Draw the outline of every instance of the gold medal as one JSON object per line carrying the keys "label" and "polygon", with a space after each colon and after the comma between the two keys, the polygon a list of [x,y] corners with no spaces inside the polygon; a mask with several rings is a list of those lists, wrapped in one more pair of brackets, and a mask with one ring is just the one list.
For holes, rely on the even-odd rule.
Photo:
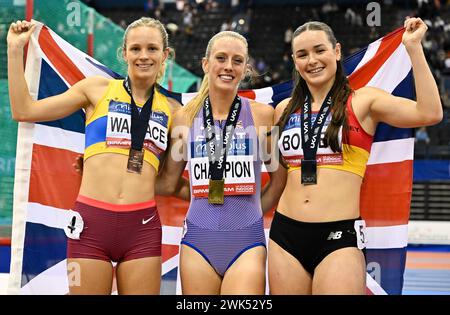
{"label": "gold medal", "polygon": [[130,148],[129,155],[129,157],[127,165],[127,170],[128,172],[140,174],[142,170],[143,163],[144,157],[144,150],[137,150]]}
{"label": "gold medal", "polygon": [[224,204],[224,179],[218,180],[214,180],[210,179],[209,181],[208,202],[211,204]]}

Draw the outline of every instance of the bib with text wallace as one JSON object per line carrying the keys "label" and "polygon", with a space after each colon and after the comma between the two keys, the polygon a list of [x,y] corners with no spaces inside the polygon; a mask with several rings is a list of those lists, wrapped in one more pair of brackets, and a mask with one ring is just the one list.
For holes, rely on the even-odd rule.
{"label": "bib with text wallace", "polygon": [[[301,131],[301,121],[299,112],[290,115],[289,119],[287,121],[284,129],[278,141],[278,145],[283,158],[290,167],[300,167],[304,155],[302,147],[302,142],[300,133]],[[331,148],[324,143],[324,139],[325,133],[332,119],[332,115],[330,113],[326,119],[319,139],[318,137],[319,144],[316,157],[317,165],[343,165],[343,158],[342,153],[337,152],[333,152]],[[311,122],[313,125],[317,117],[317,112],[312,114]],[[342,126],[338,133],[339,141],[341,144],[342,138]]]}
{"label": "bib with text wallace", "polygon": [[[112,101],[109,104],[106,137],[106,145],[111,146],[125,148],[131,148],[131,109],[130,104],[122,102]],[[168,139],[168,116],[162,112],[154,112],[152,111],[150,115],[149,122],[143,144],[143,148],[150,151],[158,157],[167,149]],[[138,108],[139,112],[141,109],[139,106]]]}

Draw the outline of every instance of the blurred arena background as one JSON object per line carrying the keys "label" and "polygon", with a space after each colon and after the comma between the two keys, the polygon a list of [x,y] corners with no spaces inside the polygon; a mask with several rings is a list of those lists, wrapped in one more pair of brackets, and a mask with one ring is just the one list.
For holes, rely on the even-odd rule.
{"label": "blurred arena background", "polygon": [[[322,20],[333,28],[346,56],[402,25],[405,16],[420,16],[429,26],[428,34],[423,43],[427,58],[440,89],[444,113],[444,120],[438,125],[416,130],[416,141],[414,157],[414,179],[409,228],[409,241],[403,294],[450,294],[450,1],[426,0],[342,1],[300,0],[138,0],[91,0],[79,1],[57,0],[0,0],[0,138],[2,142],[0,146],[0,294],[5,291],[9,269],[17,125],[11,118],[8,96],[7,75],[6,36],[10,22],[27,17],[27,3],[33,2],[33,18],[44,23],[73,45],[86,52],[119,74],[125,74],[125,65],[117,56],[117,48],[121,45],[124,29],[132,21],[142,16],[148,16],[160,19],[170,32],[170,45],[175,49],[176,57],[168,67],[163,86],[177,92],[195,92],[202,76],[201,62],[208,39],[220,30],[235,30],[246,36],[249,42],[252,66],[257,75],[254,79],[243,82],[242,89],[265,87],[291,79],[292,66],[290,40],[296,27],[309,20]],[[369,26],[367,22],[371,12],[370,3],[381,5],[380,24]],[[177,276],[169,274],[163,282],[162,294],[175,294],[174,280]],[[186,205],[172,198],[159,202],[170,208],[182,208]],[[69,22],[68,16],[75,6],[81,10],[80,19]],[[182,220],[178,213],[174,221]]]}

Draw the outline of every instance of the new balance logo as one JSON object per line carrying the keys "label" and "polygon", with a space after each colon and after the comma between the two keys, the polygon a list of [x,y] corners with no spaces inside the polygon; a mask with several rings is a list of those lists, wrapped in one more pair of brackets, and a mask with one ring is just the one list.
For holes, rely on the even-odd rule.
{"label": "new balance logo", "polygon": [[142,219],[142,224],[146,224],[152,220],[156,215],[155,213],[153,216],[146,220],[144,219]]}
{"label": "new balance logo", "polygon": [[329,236],[328,236],[327,240],[333,240],[331,239],[335,240],[340,239],[342,235],[342,231],[338,231],[336,232],[330,232]]}

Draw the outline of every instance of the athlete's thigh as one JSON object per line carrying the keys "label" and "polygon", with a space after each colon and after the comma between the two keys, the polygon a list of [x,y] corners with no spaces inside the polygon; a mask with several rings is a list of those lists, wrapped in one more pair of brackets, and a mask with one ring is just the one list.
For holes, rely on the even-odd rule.
{"label": "athlete's thigh", "polygon": [[182,290],[182,294],[189,295],[216,295],[220,294],[220,288],[222,280],[220,276],[215,271],[211,265],[194,249],[186,245],[181,245],[180,254],[180,273]]}
{"label": "athlete's thigh", "polygon": [[69,291],[71,295],[76,295],[80,294],[84,295],[88,294],[99,295],[110,295],[112,290],[113,268],[111,263],[103,260],[80,258],[69,258],[67,261]]}
{"label": "athlete's thigh", "polygon": [[315,270],[313,282],[313,294],[366,294],[366,266],[363,253],[355,247],[347,247],[335,251],[326,256],[316,268]]}
{"label": "athlete's thigh", "polygon": [[161,278],[161,257],[146,257],[144,258],[133,259],[120,263],[116,268],[116,272],[118,293],[122,295],[140,295],[147,294],[156,295],[160,294]]}
{"label": "athlete's thigh", "polygon": [[268,264],[269,286],[270,294],[276,295],[283,294],[311,294],[312,277],[303,267],[298,260],[272,240],[269,238],[268,259]]}
{"label": "athlete's thigh", "polygon": [[221,294],[224,295],[244,295],[248,294],[255,295],[263,295],[265,292],[266,248],[262,246],[257,246],[246,251],[236,260],[226,272],[222,281]]}

